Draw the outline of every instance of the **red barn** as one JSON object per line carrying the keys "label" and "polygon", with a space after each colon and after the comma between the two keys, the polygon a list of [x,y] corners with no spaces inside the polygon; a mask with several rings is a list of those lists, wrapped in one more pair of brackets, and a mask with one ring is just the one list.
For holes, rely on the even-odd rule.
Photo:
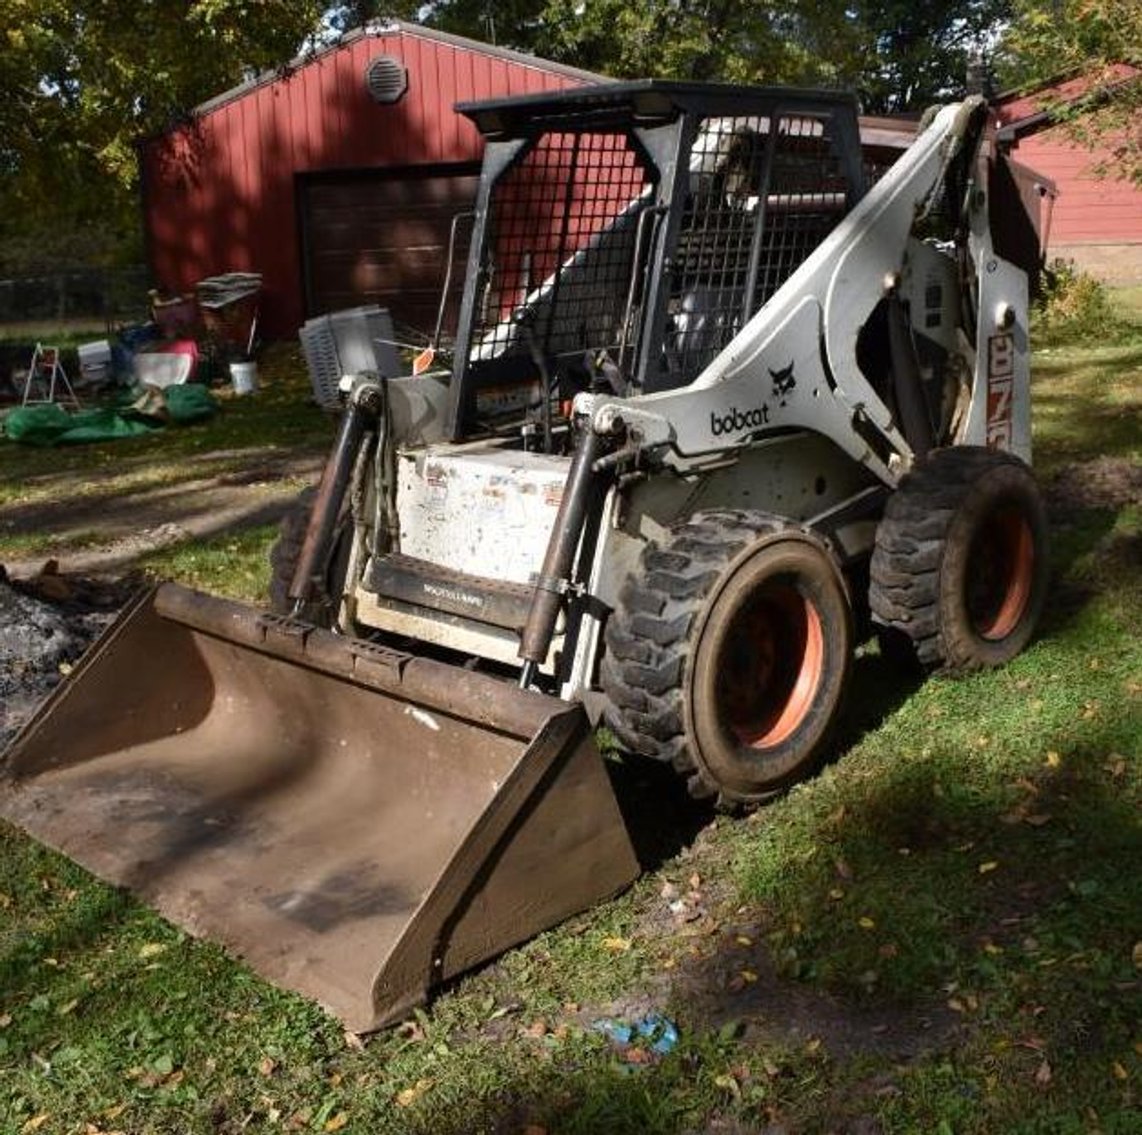
{"label": "red barn", "polygon": [[[373,301],[390,308],[398,323],[429,332],[435,323],[454,216],[473,206],[483,142],[472,124],[452,109],[459,101],[556,89],[599,80],[591,73],[397,21],[355,31],[283,72],[258,77],[198,107],[188,124],[144,143],[141,158],[145,226],[151,272],[164,290],[189,292],[202,277],[233,271],[262,272],[261,330],[268,337],[292,337],[307,316]],[[469,229],[461,223],[456,234],[457,261],[464,263]]]}
{"label": "red barn", "polygon": [[[1081,267],[1113,283],[1142,282],[1142,189],[1112,176],[1099,177],[1095,171],[1101,162],[1113,167],[1111,145],[1105,141],[1093,151],[1072,141],[1065,126],[1057,122],[1049,107],[1087,98],[1092,87],[1088,77],[1074,77],[1033,91],[1001,96],[995,108],[1001,124],[1000,139],[1012,147],[1013,156],[1053,181],[1059,193],[1049,221],[1047,256],[1074,260]],[[1119,83],[1142,83],[1142,72],[1122,64],[1109,79]]]}

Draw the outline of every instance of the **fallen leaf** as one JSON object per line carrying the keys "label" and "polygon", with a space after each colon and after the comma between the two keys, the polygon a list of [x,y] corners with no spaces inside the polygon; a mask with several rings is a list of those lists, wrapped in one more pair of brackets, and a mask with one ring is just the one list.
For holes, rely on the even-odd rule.
{"label": "fallen leaf", "polygon": [[876,923],[870,916],[862,916],[858,921],[858,925],[865,930],[871,930],[875,928]]}
{"label": "fallen leaf", "polygon": [[963,1002],[957,998],[949,998],[946,1004],[948,1008],[957,1013],[965,1013],[966,1008]]}
{"label": "fallen leaf", "polygon": [[691,890],[697,890],[701,884],[701,876],[695,871],[688,880]]}
{"label": "fallen leaf", "polygon": [[414,1085],[399,1092],[396,1097],[396,1103],[402,1107],[408,1107],[423,1095],[432,1085],[433,1081],[429,1079],[418,1079]]}
{"label": "fallen leaf", "polygon": [[[12,1018],[10,1014],[4,1013],[6,1014],[0,1015],[0,1028],[7,1028],[12,1022]],[[1139,962],[1136,956],[1136,964]],[[1138,947],[1136,947],[1136,955],[1137,953]]]}
{"label": "fallen leaf", "polygon": [[125,1103],[119,1103],[106,1109],[102,1112],[103,1118],[114,1120],[126,1110],[128,1105]]}
{"label": "fallen leaf", "polygon": [[1125,1067],[1119,1061],[1114,1061],[1112,1064],[1112,1072],[1115,1078],[1121,1081],[1125,1081],[1130,1077]]}
{"label": "fallen leaf", "polygon": [[751,937],[744,935],[737,935],[735,939],[736,944],[745,947],[751,946],[753,943]]}
{"label": "fallen leaf", "polygon": [[535,1021],[530,1025],[523,1028],[521,1031],[523,1035],[534,1038],[541,1038],[548,1034],[548,1025],[545,1019],[541,1018]]}
{"label": "fallen leaf", "polygon": [[[1132,958],[1133,964],[1136,969],[1142,969],[1142,939],[1134,944],[1132,951]],[[4,1020],[0,1019],[0,1027],[6,1023]]]}
{"label": "fallen leaf", "polygon": [[608,937],[603,939],[602,946],[604,950],[615,953],[628,951],[631,947],[632,943],[630,939],[619,937]]}
{"label": "fallen leaf", "polygon": [[259,1073],[264,1077],[268,1077],[272,1076],[276,1068],[276,1063],[272,1058],[267,1056],[259,1063],[258,1068]]}
{"label": "fallen leaf", "polygon": [[820,1049],[822,1042],[821,1038],[813,1038],[806,1044],[805,1049],[806,1053],[811,1055],[815,1053]]}
{"label": "fallen leaf", "polygon": [[57,1010],[57,1015],[62,1016],[70,1015],[75,1010],[79,1003],[79,999],[74,999],[69,1002],[61,1006]]}
{"label": "fallen leaf", "polygon": [[758,979],[758,975],[754,972],[750,970],[742,970],[739,975],[745,984],[754,984]]}
{"label": "fallen leaf", "polygon": [[741,1093],[740,1085],[735,1077],[732,1073],[727,1072],[715,1077],[715,1086],[727,1091],[736,1097],[739,1097]]}
{"label": "fallen leaf", "polygon": [[347,1047],[355,1051],[364,1051],[365,1044],[362,1038],[357,1034],[351,1031],[346,1030],[343,1035],[344,1041]]}
{"label": "fallen leaf", "polygon": [[846,892],[841,888],[832,888],[829,892],[829,898],[834,901],[842,899]]}
{"label": "fallen leaf", "polygon": [[20,1129],[22,1133],[36,1131],[45,1123],[50,1116],[50,1113],[42,1113],[27,1120]]}
{"label": "fallen leaf", "polygon": [[978,873],[982,875],[990,873],[996,870],[999,866],[998,861],[986,861],[978,865]]}
{"label": "fallen leaf", "polygon": [[328,1132],[334,1132],[342,1129],[348,1124],[349,1118],[347,1112],[341,1111],[326,1121],[323,1127],[323,1131]]}
{"label": "fallen leaf", "polygon": [[1024,817],[1023,822],[1034,827],[1040,827],[1050,822],[1052,818],[1049,814],[1042,813],[1028,814]]}
{"label": "fallen leaf", "polygon": [[164,952],[166,948],[165,944],[153,942],[143,944],[139,951],[139,957],[143,959],[147,959],[158,955]]}
{"label": "fallen leaf", "polygon": [[1127,762],[1125,757],[1116,753],[1112,753],[1103,767],[1106,772],[1114,779],[1120,779],[1124,776],[1127,766]]}
{"label": "fallen leaf", "polygon": [[1045,764],[1051,768],[1058,768],[1061,763],[1061,758],[1058,752],[1052,750],[1047,752],[1045,760]]}

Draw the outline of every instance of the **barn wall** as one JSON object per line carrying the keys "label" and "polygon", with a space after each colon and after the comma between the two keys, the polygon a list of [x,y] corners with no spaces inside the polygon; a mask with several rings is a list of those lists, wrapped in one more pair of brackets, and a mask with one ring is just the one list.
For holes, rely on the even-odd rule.
{"label": "barn wall", "polygon": [[1063,257],[1113,283],[1142,282],[1142,191],[1124,181],[1096,176],[1095,169],[1102,162],[1113,169],[1112,140],[1091,151],[1072,142],[1064,126],[1052,126],[1042,121],[1044,108],[1052,101],[1066,103],[1089,93],[1096,79],[1101,87],[1139,79],[1140,71],[1122,63],[1097,76],[1079,75],[1053,86],[1002,99],[997,109],[1001,123],[1012,126],[1018,137],[1012,156],[1056,183],[1059,195],[1052,214],[1047,253],[1049,258]]}
{"label": "barn wall", "polygon": [[[147,144],[141,158],[149,246],[154,276],[165,289],[187,291],[204,276],[235,270],[260,270],[265,278],[260,326],[268,337],[291,337],[304,318],[295,174],[478,161],[483,149],[474,126],[451,110],[458,101],[563,88],[579,82],[570,75],[418,35],[405,28],[383,34],[365,36],[324,53],[286,77],[251,89],[206,111],[193,124]],[[382,107],[369,98],[363,78],[368,61],[382,53],[401,59],[409,73],[408,91],[400,102]]]}
{"label": "barn wall", "polygon": [[1082,267],[1112,282],[1142,282],[1142,192],[1125,181],[1095,176],[1095,166],[1110,154],[1089,151],[1070,142],[1063,128],[1055,127],[1021,139],[1015,152],[1017,159],[1055,180],[1060,194],[1054,204],[1048,243],[1048,257],[1073,259]]}

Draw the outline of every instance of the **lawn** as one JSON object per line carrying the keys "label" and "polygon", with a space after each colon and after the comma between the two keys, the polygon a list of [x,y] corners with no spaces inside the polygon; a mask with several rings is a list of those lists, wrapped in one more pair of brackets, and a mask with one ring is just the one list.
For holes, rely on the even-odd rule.
{"label": "lawn", "polygon": [[[747,819],[716,818],[683,802],[665,777],[631,762],[612,765],[617,790],[652,867],[627,894],[544,935],[461,981],[403,1024],[360,1043],[305,1000],[270,987],[211,945],[193,940],[80,869],[0,823],[0,1131],[53,1133],[410,1132],[884,1132],[993,1133],[1137,1132],[1142,1053],[1142,912],[1139,767],[1142,708],[1142,524],[1138,486],[1142,334],[1125,333],[1116,346],[1054,347],[1034,359],[1036,463],[1050,502],[1053,536],[1052,598],[1036,643],[1006,669],[956,681],[902,679],[868,646],[858,659],[845,733],[824,773]],[[599,1022],[638,1019],[653,1011],[673,1021],[680,1039],[666,1055],[613,1043]],[[205,587],[235,590],[233,556],[190,551],[195,570],[172,558],[164,567]],[[234,553],[258,572],[255,536]]]}

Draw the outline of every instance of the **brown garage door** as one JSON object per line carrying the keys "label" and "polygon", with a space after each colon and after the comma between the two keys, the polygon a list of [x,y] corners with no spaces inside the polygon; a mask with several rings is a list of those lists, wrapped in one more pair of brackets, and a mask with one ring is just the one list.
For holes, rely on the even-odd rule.
{"label": "brown garage door", "polygon": [[[472,165],[428,172],[371,172],[303,177],[299,181],[307,305],[310,316],[373,302],[390,310],[398,326],[428,335],[434,330],[445,272],[450,229],[454,215],[473,209],[479,182],[478,172]],[[459,225],[445,332],[454,331],[472,223],[468,218]]]}

